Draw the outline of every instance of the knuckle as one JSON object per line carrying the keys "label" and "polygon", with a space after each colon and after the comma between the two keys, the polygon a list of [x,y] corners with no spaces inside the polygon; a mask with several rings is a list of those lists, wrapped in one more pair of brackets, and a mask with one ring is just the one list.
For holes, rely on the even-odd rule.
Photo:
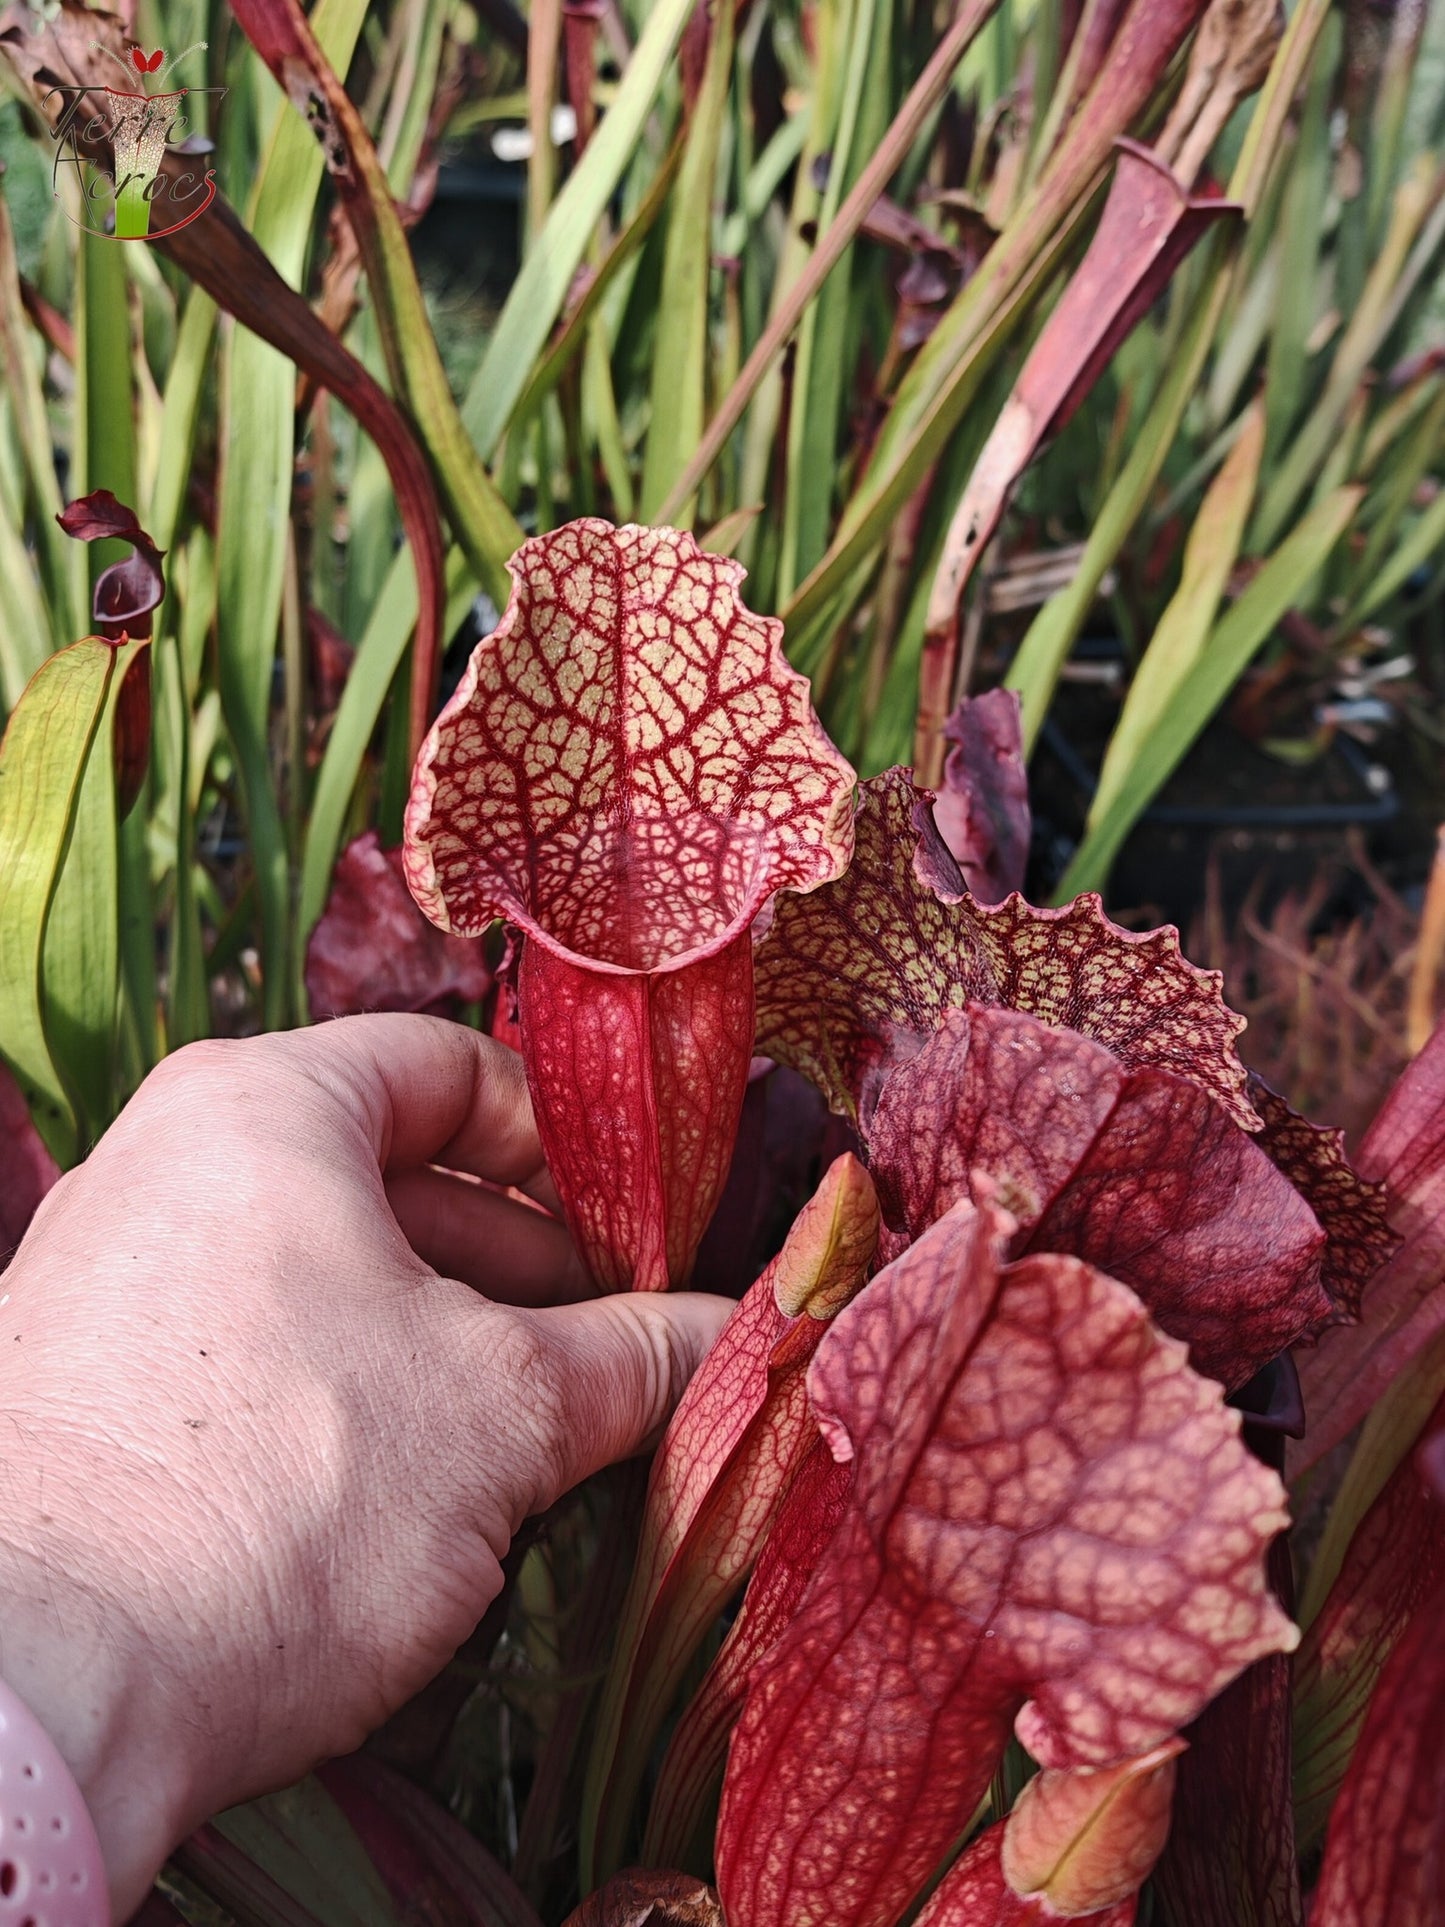
{"label": "knuckle", "polygon": [[142,1091],[148,1097],[184,1093],[196,1086],[224,1079],[234,1066],[234,1044],[231,1040],[203,1039],[185,1044],[165,1057],[146,1077]]}
{"label": "knuckle", "polygon": [[564,1460],[565,1428],[570,1420],[558,1364],[538,1325],[523,1312],[496,1307],[487,1321],[484,1343],[490,1373],[506,1394],[505,1409],[512,1411],[519,1434],[539,1457],[544,1478],[554,1473]]}
{"label": "knuckle", "polygon": [[151,1070],[114,1128],[121,1142],[132,1146],[139,1132],[141,1143],[154,1143],[158,1135],[167,1142],[178,1132],[190,1137],[203,1115],[210,1139],[225,1127],[232,1114],[236,1059],[232,1041],[208,1039],[189,1043],[165,1057]]}
{"label": "knuckle", "polygon": [[523,1060],[519,1052],[491,1037],[477,1036],[471,1048],[473,1053],[472,1073],[479,1096],[488,1110],[500,1115],[514,1113],[530,1118],[530,1099]]}
{"label": "knuckle", "polygon": [[270,1132],[291,1107],[286,1091],[285,1065],[266,1037],[243,1039],[203,1039],[188,1044],[167,1056],[150,1072],[118,1125],[126,1143],[132,1143],[138,1130],[144,1143],[152,1143],[158,1132],[169,1144],[179,1132],[198,1147],[255,1140],[259,1133]]}

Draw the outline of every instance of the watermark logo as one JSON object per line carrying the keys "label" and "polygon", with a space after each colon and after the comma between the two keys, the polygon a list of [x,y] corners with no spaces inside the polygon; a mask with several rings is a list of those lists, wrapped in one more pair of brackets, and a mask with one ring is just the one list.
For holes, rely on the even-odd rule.
{"label": "watermark logo", "polygon": [[191,133],[186,104],[206,96],[218,106],[227,89],[179,87],[150,93],[149,79],[162,83],[180,61],[206,49],[203,41],[171,61],[160,48],[148,53],[138,45],[129,50],[129,65],[113,49],[92,43],[122,70],[127,86],[54,87],[48,101],[59,99],[61,110],[53,132],[57,144],[52,183],[60,196],[61,167],[72,167],[79,194],[78,224],[91,233],[121,240],[158,239],[192,223],[208,208],[216,193],[214,170],[203,165],[212,143]]}

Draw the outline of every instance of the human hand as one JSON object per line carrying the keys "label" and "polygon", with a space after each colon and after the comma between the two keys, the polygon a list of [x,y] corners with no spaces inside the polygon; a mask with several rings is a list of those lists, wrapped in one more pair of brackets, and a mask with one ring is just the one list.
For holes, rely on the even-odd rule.
{"label": "human hand", "polygon": [[442,1668],[500,1588],[500,1562],[518,1525],[600,1466],[638,1451],[661,1426],[731,1306],[701,1295],[591,1297],[560,1222],[474,1181],[544,1190],[546,1181],[519,1058],[474,1032],[430,1018],[376,1015],[249,1041],[192,1045],[155,1071],[87,1162],[52,1190],[0,1284],[0,1673],[33,1708],[69,1763],[97,1824],[118,1922],[135,1910],[169,1848],[211,1812],[296,1779],[319,1760],[347,1752]]}

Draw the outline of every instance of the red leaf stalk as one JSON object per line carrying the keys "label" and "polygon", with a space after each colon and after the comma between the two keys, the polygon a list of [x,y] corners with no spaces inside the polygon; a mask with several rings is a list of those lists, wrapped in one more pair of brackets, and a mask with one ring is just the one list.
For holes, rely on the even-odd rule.
{"label": "red leaf stalk", "polygon": [[1009,496],[1043,440],[1063,426],[1208,225],[1239,210],[1220,199],[1194,199],[1155,154],[1131,140],[1120,140],[1118,164],[1108,201],[1088,251],[1039,337],[980,457],[950,523],[929,604],[920,680],[915,766],[920,782],[935,786],[943,769],[945,719],[951,706],[959,643],[959,611],[964,590],[1003,514]]}
{"label": "red leaf stalk", "polygon": [[686,1391],[654,1461],[638,1558],[601,1704],[580,1830],[584,1872],[611,1873],[619,1864],[646,1760],[693,1655],[760,1555],[770,1559],[782,1510],[790,1510],[820,1441],[807,1399],[806,1370],[832,1319],[863,1285],[877,1248],[878,1208],[872,1184],[856,1158],[847,1153],[836,1160],[795,1222],[783,1248],[746,1295]]}

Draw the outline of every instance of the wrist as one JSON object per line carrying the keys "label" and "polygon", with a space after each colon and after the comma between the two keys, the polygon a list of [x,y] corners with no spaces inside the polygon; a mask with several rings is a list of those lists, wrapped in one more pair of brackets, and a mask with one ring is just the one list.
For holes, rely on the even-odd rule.
{"label": "wrist", "polygon": [[[0,1676],[44,1729],[75,1782],[93,1821],[104,1865],[112,1918],[119,1927],[138,1909],[168,1852],[203,1815],[190,1810],[182,1749],[168,1742],[153,1654],[148,1654],[128,1613],[76,1575],[78,1567],[59,1521],[49,1517],[43,1524],[54,1536],[52,1544],[37,1544],[33,1527],[18,1545],[13,1536],[0,1541]],[[0,1529],[11,1535],[16,1522],[7,1516]]]}

